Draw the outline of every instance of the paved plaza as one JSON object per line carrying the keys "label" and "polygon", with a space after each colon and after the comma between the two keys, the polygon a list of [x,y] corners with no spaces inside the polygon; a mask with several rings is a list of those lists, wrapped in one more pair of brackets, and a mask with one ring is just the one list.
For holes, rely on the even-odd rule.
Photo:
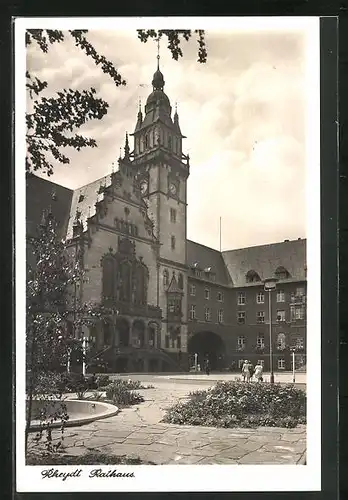
{"label": "paved plaza", "polygon": [[[235,428],[230,429],[161,423],[165,410],[179,400],[187,400],[189,392],[205,388],[216,383],[213,373],[210,380],[205,380],[206,375],[192,375],[197,378],[193,381],[191,375],[143,375],[137,374],[126,376],[152,385],[156,388],[138,391],[145,397],[145,402],[122,410],[115,416],[77,427],[66,428],[64,441],[65,453],[72,455],[81,455],[89,451],[93,451],[138,457],[145,461],[149,461],[158,464],[301,464],[305,463],[306,439],[306,426],[300,426],[293,429],[275,428],[259,428],[255,429]],[[54,435],[58,436],[56,430]]]}

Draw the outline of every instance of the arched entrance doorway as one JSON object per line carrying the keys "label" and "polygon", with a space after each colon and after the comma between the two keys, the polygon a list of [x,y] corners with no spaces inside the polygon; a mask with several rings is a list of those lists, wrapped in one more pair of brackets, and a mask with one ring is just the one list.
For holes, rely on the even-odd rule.
{"label": "arched entrance doorway", "polygon": [[124,347],[129,346],[130,329],[128,321],[124,318],[118,318],[116,322],[116,327],[118,331],[119,337],[119,345]]}
{"label": "arched entrance doorway", "polygon": [[208,358],[210,362],[211,370],[218,370],[223,368],[223,360],[225,349],[224,343],[220,336],[213,332],[207,331],[195,333],[189,338],[188,345],[188,352],[192,360],[196,352],[198,355],[198,362],[203,370],[205,360]]}

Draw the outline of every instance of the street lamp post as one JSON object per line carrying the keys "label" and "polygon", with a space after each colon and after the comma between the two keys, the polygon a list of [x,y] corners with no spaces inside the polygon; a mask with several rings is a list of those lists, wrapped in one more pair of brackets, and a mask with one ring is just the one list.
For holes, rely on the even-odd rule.
{"label": "street lamp post", "polygon": [[268,311],[269,319],[269,346],[270,368],[270,383],[274,383],[273,357],[273,351],[272,328],[272,308],[271,293],[276,289],[276,285],[278,280],[275,278],[269,278],[264,280],[264,289],[268,294],[268,299],[269,313]]}
{"label": "street lamp post", "polygon": [[295,383],[295,349],[293,348],[291,349],[292,357],[292,382]]}
{"label": "street lamp post", "polygon": [[86,374],[86,358],[87,344],[91,343],[95,343],[95,337],[85,337],[85,335],[82,339],[82,358],[83,356],[82,363],[82,373],[84,377]]}

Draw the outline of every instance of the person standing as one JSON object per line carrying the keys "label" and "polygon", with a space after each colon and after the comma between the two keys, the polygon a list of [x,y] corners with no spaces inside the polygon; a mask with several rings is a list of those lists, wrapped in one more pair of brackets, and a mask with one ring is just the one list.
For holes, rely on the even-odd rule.
{"label": "person standing", "polygon": [[258,382],[262,382],[263,380],[263,368],[262,364],[258,363],[257,363],[255,367],[254,377]]}
{"label": "person standing", "polygon": [[250,365],[248,361],[249,360],[245,360],[242,367],[242,373],[243,381],[245,382],[249,382],[250,380],[251,374],[250,369]]}
{"label": "person standing", "polygon": [[207,375],[211,374],[210,373],[210,364],[209,359],[206,359],[205,366],[205,370]]}

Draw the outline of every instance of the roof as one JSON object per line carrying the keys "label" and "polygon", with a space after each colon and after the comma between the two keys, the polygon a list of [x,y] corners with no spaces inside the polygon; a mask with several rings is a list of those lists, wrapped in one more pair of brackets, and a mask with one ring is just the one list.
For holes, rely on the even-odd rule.
{"label": "roof", "polygon": [[288,280],[281,281],[306,281],[306,239],[299,239],[297,240],[286,240],[283,242],[266,245],[256,246],[240,249],[221,252],[234,286],[243,286],[247,284],[246,275],[249,271],[254,271],[260,276],[261,280],[275,276],[276,269],[282,267],[287,270],[290,276]]}
{"label": "roof", "polygon": [[79,219],[82,221],[85,231],[87,226],[87,219],[96,213],[95,203],[103,198],[103,193],[99,191],[104,187],[108,187],[111,183],[111,174],[110,174],[96,180],[73,191],[73,194],[70,208],[66,234],[67,240],[73,237],[73,223],[76,217],[77,210],[80,215]]}
{"label": "roof", "polygon": [[58,224],[58,233],[61,238],[65,238],[68,223],[71,203],[73,195],[73,191],[60,185],[43,178],[37,176],[29,173],[26,177],[26,214],[27,236],[36,236],[37,227],[40,223],[42,219],[43,211],[50,209]]}
{"label": "roof", "polygon": [[227,285],[231,284],[227,269],[222,255],[219,251],[190,240],[187,240],[187,266],[193,266],[196,262],[198,268],[202,270],[210,268],[212,273],[215,273],[215,281],[218,283]]}

